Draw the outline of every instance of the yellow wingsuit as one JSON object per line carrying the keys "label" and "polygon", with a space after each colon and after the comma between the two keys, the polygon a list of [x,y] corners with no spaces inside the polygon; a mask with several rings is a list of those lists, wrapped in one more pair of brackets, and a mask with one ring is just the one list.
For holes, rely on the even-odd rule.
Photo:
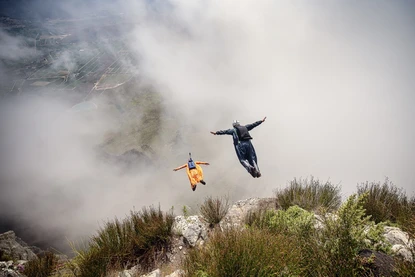
{"label": "yellow wingsuit", "polygon": [[193,169],[189,169],[188,163],[174,169],[172,170],[176,171],[181,169],[186,168],[187,173],[191,186],[192,190],[195,191],[196,187],[199,182],[205,185],[206,183],[203,179],[203,171],[200,165],[208,165],[210,164],[206,162],[196,161],[195,164],[195,168]]}

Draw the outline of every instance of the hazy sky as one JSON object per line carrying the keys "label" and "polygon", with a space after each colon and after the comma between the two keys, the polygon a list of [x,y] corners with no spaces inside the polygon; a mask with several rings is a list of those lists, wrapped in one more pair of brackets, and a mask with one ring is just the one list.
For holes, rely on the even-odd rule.
{"label": "hazy sky", "polygon": [[[232,177],[259,194],[269,194],[273,188],[284,185],[294,177],[313,175],[342,185],[344,195],[353,192],[358,182],[383,180],[387,175],[398,186],[412,192],[415,179],[414,165],[414,93],[415,83],[412,73],[415,68],[415,28],[414,5],[396,1],[317,1],[313,2],[297,1],[242,1],[237,5],[232,1],[202,1],[190,4],[186,1],[171,1],[173,7],[155,20],[148,20],[136,27],[134,45],[144,58],[144,72],[173,94],[176,105],[192,116],[188,120],[193,120],[206,135],[199,141],[194,141],[193,148],[200,144],[216,144],[219,152],[234,156],[230,137],[208,137],[207,129],[217,130],[229,127],[234,117],[248,124],[267,115],[269,120],[252,132],[264,178],[252,180],[239,168]],[[225,164],[220,154],[217,163]]]}
{"label": "hazy sky", "polygon": [[[2,191],[0,199],[4,215],[29,218],[51,231],[60,229],[70,239],[93,232],[100,220],[125,215],[133,207],[160,203],[164,209],[200,203],[205,196],[229,194],[233,200],[255,197],[272,196],[275,189],[284,187],[295,177],[313,177],[342,185],[343,197],[356,191],[356,184],[367,181],[383,181],[386,177],[413,196],[415,180],[414,164],[415,160],[415,98],[414,94],[415,82],[415,5],[409,1],[266,1],[130,1],[101,3],[100,7],[124,16],[133,23],[128,27],[126,43],[140,60],[140,74],[151,82],[163,95],[166,110],[181,116],[177,124],[189,133],[178,157],[166,151],[166,163],[148,174],[121,176],[113,173],[95,160],[92,149],[104,134],[116,126],[111,115],[101,115],[88,121],[65,117],[59,125],[55,119],[67,108],[66,103],[57,103],[49,99],[3,102],[1,111]],[[262,172],[262,178],[253,179],[238,162],[230,136],[213,136],[208,132],[230,128],[234,118],[249,124],[264,117],[268,120],[251,132]],[[199,160],[207,161],[212,164],[204,169],[208,184],[192,192],[185,173],[170,170],[185,162],[189,151]],[[0,33],[0,58],[17,59],[20,54],[9,49],[20,47],[25,52],[18,39]],[[92,1],[74,7],[75,1],[67,1],[59,10],[68,15],[88,14]],[[33,6],[35,11],[46,11],[46,1],[39,1]],[[39,140],[47,146],[40,147]]]}

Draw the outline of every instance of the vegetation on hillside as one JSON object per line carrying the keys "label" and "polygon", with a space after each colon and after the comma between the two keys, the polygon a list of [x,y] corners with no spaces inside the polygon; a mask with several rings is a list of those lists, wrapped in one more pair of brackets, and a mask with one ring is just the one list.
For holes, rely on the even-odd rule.
{"label": "vegetation on hillside", "polygon": [[309,179],[298,179],[294,178],[294,180],[290,182],[289,186],[283,189],[276,190],[275,195],[277,202],[282,209],[287,209],[291,206],[296,205],[304,209],[312,211],[318,210],[320,208],[324,208],[329,211],[334,211],[339,207],[341,203],[340,186],[337,186],[328,181],[323,183],[313,177]]}
{"label": "vegetation on hillside", "polygon": [[358,193],[359,195],[367,193],[368,197],[364,204],[364,206],[367,215],[371,215],[373,220],[376,222],[380,222],[384,221],[397,224],[400,227],[406,230],[411,227],[411,221],[415,212],[415,196],[409,198],[403,190],[395,186],[388,178],[383,183],[377,182],[368,183],[368,182],[358,185]]}
{"label": "vegetation on hillside", "polygon": [[388,247],[385,243],[381,233],[383,225],[371,222],[370,217],[364,216],[363,205],[366,195],[359,197],[352,195],[339,209],[335,214],[324,213],[320,216],[322,225],[316,225],[316,219],[314,214],[297,206],[292,206],[285,210],[263,210],[247,217],[248,228],[244,230],[217,231],[206,248],[192,250],[183,265],[191,276],[362,276],[362,274],[369,274],[370,270],[363,267],[358,255],[359,250],[367,248],[388,251]]}
{"label": "vegetation on hillside", "polygon": [[200,213],[203,219],[208,223],[210,227],[214,227],[215,225],[219,224],[222,219],[223,219],[228,211],[229,207],[229,202],[227,197],[223,198],[214,198],[210,196],[209,196],[205,198],[204,202],[200,207]]}
{"label": "vegetation on hillside", "polygon": [[111,270],[120,269],[140,263],[140,269],[144,272],[150,270],[155,267],[160,260],[164,259],[167,252],[170,247],[172,234],[172,228],[174,217],[172,213],[165,213],[160,210],[153,207],[145,207],[139,212],[132,211],[129,217],[121,221],[117,219],[106,223],[104,227],[100,229],[96,235],[92,237],[84,249],[77,249],[74,245],[74,249],[77,254],[72,263],[72,268],[75,275],[79,277],[89,277],[104,276]]}
{"label": "vegetation on hillside", "polygon": [[52,252],[51,251],[47,251],[37,259],[32,260],[25,264],[24,267],[23,274],[24,274],[28,277],[47,277],[51,275],[55,270],[58,264],[58,259],[56,255]]}
{"label": "vegetation on hillside", "polygon": [[[366,184],[358,186],[357,192],[340,204],[340,189],[328,182],[324,183],[313,179],[303,181],[294,179],[287,188],[276,192],[276,198],[279,203],[277,209],[259,208],[248,213],[245,219],[245,228],[214,228],[204,245],[190,249],[180,265],[185,271],[187,276],[308,276],[373,276],[373,258],[362,258],[359,254],[361,250],[368,249],[392,255],[390,245],[386,243],[382,234],[385,224],[394,224],[408,231],[413,240],[415,236],[415,216],[413,206],[413,198],[409,199],[404,192],[387,182]],[[120,270],[138,264],[142,273],[153,269],[166,259],[166,253],[171,246],[174,215],[151,207],[133,213],[123,221],[116,219],[105,224],[84,248],[75,248],[77,254],[71,263],[72,273],[76,277],[104,276],[113,270]],[[200,213],[208,225],[214,226],[222,220],[228,211],[229,205],[227,198],[206,197],[200,208]],[[395,269],[397,276],[415,276],[415,262],[404,261],[395,257]],[[385,202],[390,204],[393,208],[389,210]],[[411,253],[415,256],[415,245]]]}

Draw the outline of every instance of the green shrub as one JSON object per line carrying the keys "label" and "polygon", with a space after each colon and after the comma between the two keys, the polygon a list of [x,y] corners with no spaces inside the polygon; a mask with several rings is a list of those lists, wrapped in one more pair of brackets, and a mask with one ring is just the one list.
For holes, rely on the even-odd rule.
{"label": "green shrub", "polygon": [[200,212],[204,220],[212,227],[220,223],[220,222],[225,216],[229,208],[229,202],[227,197],[223,198],[213,198],[210,196],[206,198],[205,199],[204,203],[200,206]]}
{"label": "green shrub", "polygon": [[320,208],[324,208],[331,212],[335,210],[341,205],[340,187],[332,184],[328,180],[326,183],[322,183],[312,177],[310,179],[300,180],[294,179],[287,188],[276,190],[275,194],[276,194],[277,203],[281,206],[282,209],[287,209],[291,206],[297,205],[300,207],[309,211],[314,211]]}
{"label": "green shrub", "polygon": [[254,216],[255,212],[252,214],[248,214],[246,221],[248,225],[261,228],[266,228],[273,232],[278,233],[283,233],[289,235],[304,237],[309,237],[313,231],[314,225],[314,215],[311,213],[297,206],[290,206],[286,211],[280,210],[275,211],[271,210],[266,211],[262,210],[257,211],[257,215],[255,219]]}
{"label": "green shrub", "polygon": [[384,223],[376,224],[366,215],[363,206],[366,194],[358,198],[354,194],[344,203],[336,213],[323,212],[320,217],[321,223],[317,229],[315,215],[297,206],[292,206],[285,210],[276,211],[260,209],[248,214],[245,222],[252,228],[262,229],[273,233],[282,235],[296,241],[300,247],[301,257],[297,265],[302,269],[303,276],[370,276],[369,269],[365,268],[364,261],[358,257],[359,250],[367,248],[374,250],[380,250],[388,253],[390,246],[386,244],[382,235]]}
{"label": "green shrub", "polygon": [[386,178],[382,185],[380,182],[376,183],[368,183],[368,182],[358,185],[358,195],[368,193],[367,199],[363,206],[366,210],[366,215],[371,215],[373,220],[376,222],[389,221],[393,223],[397,223],[402,228],[407,228],[407,223],[415,213],[415,200],[413,196],[412,200],[408,198],[403,190],[398,188]]}
{"label": "green shrub", "polygon": [[362,196],[353,195],[349,197],[345,203],[341,206],[336,214],[324,214],[323,219],[324,227],[320,231],[315,233],[319,236],[318,240],[321,246],[318,249],[319,260],[330,262],[330,264],[326,264],[320,270],[329,276],[360,276],[362,267],[361,261],[358,256],[358,251],[367,248],[374,250],[382,250],[387,252],[389,247],[386,243],[384,237],[381,235],[383,231],[383,224],[376,224],[370,221],[370,216],[365,216],[365,211],[363,207],[367,194],[360,195]]}
{"label": "green shrub", "polygon": [[290,237],[285,235],[272,233],[265,229],[251,228],[242,231],[233,229],[222,232],[217,231],[213,233],[205,247],[198,249],[194,249],[190,250],[183,263],[182,268],[187,272],[188,276],[207,276],[211,277],[222,276],[301,276],[302,269],[298,265],[301,258],[301,250],[297,241]]}
{"label": "green shrub", "polygon": [[58,263],[58,258],[52,252],[48,251],[46,251],[44,255],[40,256],[36,259],[30,261],[24,265],[24,269],[23,273],[28,277],[46,277],[50,276],[55,269]]}
{"label": "green shrub", "polygon": [[146,269],[151,268],[156,260],[157,256],[164,256],[170,245],[172,234],[172,226],[174,222],[174,217],[172,213],[168,214],[163,213],[160,209],[156,210],[152,208],[148,209],[144,208],[141,213],[131,213],[131,218],[133,230],[133,251],[135,257],[139,257],[140,264]]}
{"label": "green shrub", "polygon": [[161,209],[149,208],[144,208],[139,212],[131,212],[130,216],[121,222],[117,218],[112,222],[107,222],[104,227],[99,230],[97,235],[93,236],[85,248],[77,249],[73,247],[77,254],[74,260],[73,267],[73,271],[76,275],[81,277],[104,276],[111,269],[123,268],[139,262],[143,271],[153,268],[158,260],[164,257],[170,245],[171,234],[174,218],[171,213],[163,213]]}

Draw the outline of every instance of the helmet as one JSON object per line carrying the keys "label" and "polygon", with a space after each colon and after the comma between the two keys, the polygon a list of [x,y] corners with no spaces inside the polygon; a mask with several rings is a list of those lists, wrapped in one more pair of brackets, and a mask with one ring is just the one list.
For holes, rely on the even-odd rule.
{"label": "helmet", "polygon": [[232,124],[233,127],[241,125],[240,124],[240,122],[238,120],[234,120]]}

